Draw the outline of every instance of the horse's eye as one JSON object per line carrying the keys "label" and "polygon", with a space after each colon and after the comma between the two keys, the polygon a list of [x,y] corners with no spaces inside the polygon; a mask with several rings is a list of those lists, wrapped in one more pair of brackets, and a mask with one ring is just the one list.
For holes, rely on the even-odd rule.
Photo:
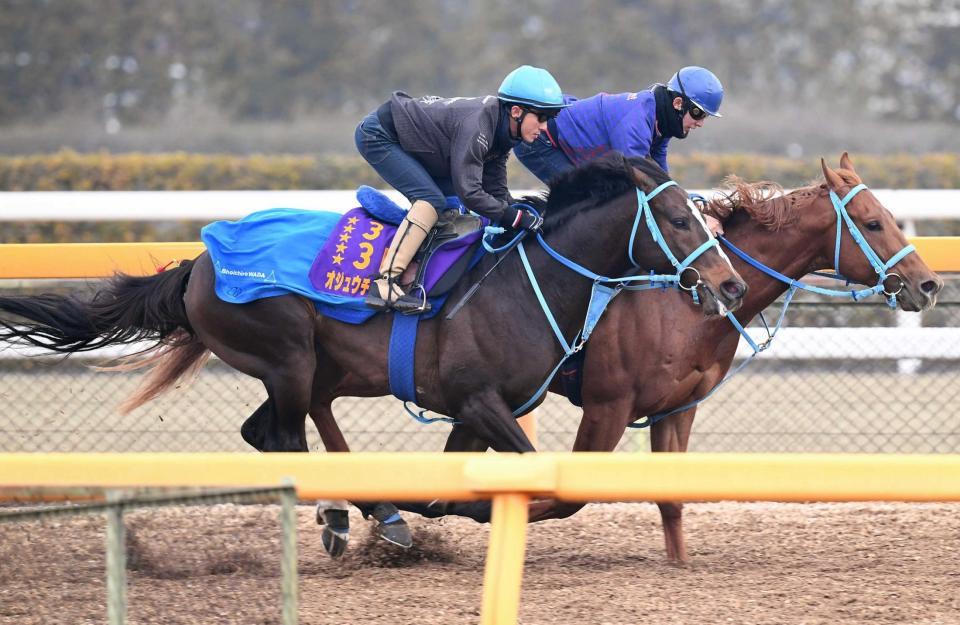
{"label": "horse's eye", "polygon": [[675,227],[679,229],[684,229],[688,228],[688,220],[681,218],[675,218],[671,220],[671,224]]}
{"label": "horse's eye", "polygon": [[878,231],[882,230],[882,224],[877,220],[872,220],[866,224],[867,229],[871,231]]}

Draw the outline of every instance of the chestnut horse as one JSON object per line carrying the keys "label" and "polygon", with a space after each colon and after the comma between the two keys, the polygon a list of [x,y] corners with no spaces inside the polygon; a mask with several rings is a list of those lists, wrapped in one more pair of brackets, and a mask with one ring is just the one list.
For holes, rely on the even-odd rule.
{"label": "chestnut horse", "polygon": [[[593,335],[585,354],[582,390],[583,414],[573,451],[612,451],[628,426],[639,419],[681,407],[705,397],[724,378],[732,363],[741,334],[729,321],[721,318],[705,320],[672,291],[659,296],[626,294],[615,301]],[[831,190],[841,198],[862,182],[845,152],[836,171],[822,163],[825,184],[802,188],[782,196],[766,197],[769,185],[734,183],[732,193],[712,200],[707,210],[720,218],[728,216],[725,238],[760,262],[795,280],[813,271],[834,268],[837,216],[829,194]],[[854,196],[846,208],[859,230],[880,259],[890,259],[908,244],[891,213],[867,189]],[[895,298],[904,311],[921,311],[932,307],[944,282],[914,253],[905,256],[893,267],[902,286]],[[787,290],[788,286],[733,256],[733,262],[750,287],[742,308],[734,315],[744,326]],[[651,425],[651,449],[655,452],[685,452],[696,412],[695,405]],[[842,228],[838,271],[855,282],[868,285],[877,281],[877,274],[846,228]],[[659,502],[668,559],[684,562],[689,558],[682,529],[682,503]],[[568,517],[581,508],[583,504],[543,501],[531,503],[531,521]],[[890,285],[891,293],[900,285]],[[556,385],[551,390],[562,393]]]}
{"label": "chestnut horse", "polygon": [[[346,324],[319,315],[311,302],[294,293],[238,305],[221,301],[214,292],[215,272],[208,253],[151,278],[115,276],[89,300],[53,295],[0,298],[0,311],[23,317],[27,323],[0,322],[0,340],[32,344],[67,354],[146,339],[157,341],[153,376],[127,407],[131,409],[171,387],[181,375],[199,366],[211,351],[229,366],[263,381],[269,398],[243,423],[243,438],[260,451],[307,451],[305,415],[323,421],[334,398],[342,396],[380,396],[389,394],[387,351],[393,315],[378,315],[363,325]],[[473,435],[497,451],[527,452],[535,450],[511,413],[531,397],[564,354],[528,276],[535,275],[560,333],[573,338],[581,327],[594,281],[580,277],[547,253],[544,245],[527,242],[528,274],[518,254],[511,254],[498,264],[493,254],[485,256],[453,290],[449,301],[455,302],[491,268],[491,278],[453,319],[440,316],[421,322],[416,349],[415,374],[419,406],[454,417]],[[670,271],[664,250],[651,241],[658,236],[681,259],[699,253],[692,265],[699,277],[700,315],[738,309],[747,288],[724,254],[710,245],[712,236],[686,194],[651,160],[629,162],[616,153],[566,174],[553,185],[548,199],[536,202],[546,215],[541,236],[560,254],[603,276],[619,277],[638,270]],[[343,441],[338,432],[322,436],[328,448],[335,449]]]}
{"label": "chestnut horse", "polygon": [[[582,392],[583,415],[572,451],[613,451],[628,426],[645,417],[677,409],[703,398],[719,384],[730,368],[741,335],[727,318],[706,318],[677,290],[660,293],[625,293],[616,298],[594,332],[585,351]],[[727,219],[725,238],[760,262],[794,279],[835,265],[838,218],[829,194],[831,190],[841,198],[862,182],[845,152],[836,171],[821,163],[826,183],[775,196],[770,192],[780,188],[769,183],[746,184],[735,180],[732,191],[713,200],[706,211]],[[851,199],[846,209],[860,232],[881,260],[892,259],[908,245],[892,214],[866,189]],[[900,284],[889,286],[903,310],[920,311],[933,306],[943,283],[914,252],[905,254],[893,266]],[[733,264],[750,284],[743,306],[734,316],[744,326],[786,291],[788,286],[734,256]],[[654,452],[685,452],[696,410],[695,406],[655,422],[651,428],[651,447]],[[852,281],[867,284],[877,281],[877,274],[845,226],[841,228],[838,270]],[[658,502],[663,522],[668,559],[685,562],[688,556],[682,529],[682,503]],[[584,506],[578,503],[543,500],[530,503],[530,522],[568,517]],[[446,450],[483,451],[487,446],[462,426],[454,426],[447,443]],[[335,425],[331,419],[315,423],[327,439]],[[556,380],[549,390],[563,395],[563,388]],[[474,508],[469,516],[480,519],[481,513]]]}

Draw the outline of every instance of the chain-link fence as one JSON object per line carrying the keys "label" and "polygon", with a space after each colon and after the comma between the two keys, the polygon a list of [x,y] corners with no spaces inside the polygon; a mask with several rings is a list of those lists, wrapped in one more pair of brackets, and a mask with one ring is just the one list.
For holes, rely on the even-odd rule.
{"label": "chain-link fence", "polygon": [[[33,488],[0,491],[4,503],[0,508],[0,623],[37,624],[56,623],[193,622],[296,623],[296,520],[295,491],[289,487],[227,490],[181,489],[139,489],[129,490]],[[68,504],[21,507],[19,503],[65,497]]]}
{"label": "chain-link fence", "polygon": [[[922,315],[922,328],[941,328],[937,348],[926,358],[899,357],[882,328],[890,328],[901,344],[914,336],[919,315],[890,311],[879,301],[839,304],[806,294],[798,296],[789,313],[787,327],[858,329],[831,334],[831,344],[814,344],[824,339],[812,337],[801,354],[790,352],[776,342],[699,409],[689,447],[698,451],[960,452],[960,280],[949,277],[937,308]],[[194,384],[174,391],[123,417],[115,409],[138,384],[143,374],[93,372],[85,361],[40,359],[22,360],[0,359],[0,451],[241,451],[249,449],[238,434],[241,423],[267,396],[259,382],[235,372],[218,361],[211,361]],[[443,446],[450,427],[444,424],[422,425],[409,417],[398,400],[343,398],[334,402],[334,413],[353,451],[439,451]],[[564,399],[553,395],[537,411],[540,450],[570,450],[582,412]],[[647,430],[631,430],[623,437],[620,450],[648,450]],[[323,449],[312,427],[308,428],[311,449]],[[768,312],[774,319],[779,311],[775,307]]]}

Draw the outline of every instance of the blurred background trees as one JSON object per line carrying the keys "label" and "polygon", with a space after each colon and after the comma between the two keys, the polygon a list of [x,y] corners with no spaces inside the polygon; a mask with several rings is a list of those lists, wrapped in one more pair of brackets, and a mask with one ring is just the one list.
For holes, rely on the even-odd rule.
{"label": "blurred background trees", "polygon": [[698,64],[712,68],[727,88],[723,120],[715,120],[679,149],[756,151],[801,156],[816,151],[955,151],[960,135],[960,0],[843,0],[831,2],[768,0],[584,0],[574,3],[557,0],[394,0],[164,0],[0,0],[0,153],[33,152],[60,148],[272,152],[352,152],[352,127],[361,116],[398,88],[414,94],[477,95],[494,92],[503,75],[521,62],[549,67],[567,92],[584,97],[600,91],[631,91],[665,80],[681,65]]}

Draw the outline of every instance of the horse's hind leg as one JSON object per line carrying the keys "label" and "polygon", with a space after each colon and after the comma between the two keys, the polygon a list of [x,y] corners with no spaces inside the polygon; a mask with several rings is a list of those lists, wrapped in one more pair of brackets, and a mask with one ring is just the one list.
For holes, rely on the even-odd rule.
{"label": "horse's hind leg", "polygon": [[[651,448],[653,452],[686,452],[693,420],[696,412],[696,407],[686,411],[675,414],[652,425],[650,434]],[[689,561],[682,524],[683,503],[679,502],[657,502],[661,514],[668,560],[683,563]]]}
{"label": "horse's hind leg", "polygon": [[253,436],[255,443],[264,451],[307,451],[304,422],[309,406],[316,362],[314,342],[316,312],[308,301],[298,296],[290,295],[258,300],[245,304],[230,304],[219,299],[214,290],[214,269],[208,256],[202,256],[195,264],[184,294],[185,309],[191,324],[199,339],[226,364],[246,374],[261,380],[267,389],[269,405],[253,424],[260,424],[262,436]]}
{"label": "horse's hind leg", "polygon": [[[317,503],[316,515],[317,523],[324,526],[322,540],[324,547],[332,557],[337,557],[343,553],[349,539],[349,518],[347,514],[348,501],[340,500],[334,501],[322,500]],[[409,528],[393,504],[387,502],[354,504],[366,518],[373,517],[377,525],[375,531],[384,540],[404,548],[412,547],[412,536]],[[349,447],[333,415],[330,400],[315,398],[311,405],[309,413],[325,447],[328,452],[349,452]]]}
{"label": "horse's hind leg", "polygon": [[265,431],[268,426],[271,419],[270,412],[272,406],[271,401],[267,399],[245,420],[241,427],[241,435],[244,441],[259,451],[264,451]]}
{"label": "horse's hind leg", "polygon": [[274,404],[272,397],[268,397],[244,422],[241,427],[241,436],[245,442],[259,451],[267,451],[266,446],[266,442],[267,432],[275,420],[274,412],[273,408]]}

